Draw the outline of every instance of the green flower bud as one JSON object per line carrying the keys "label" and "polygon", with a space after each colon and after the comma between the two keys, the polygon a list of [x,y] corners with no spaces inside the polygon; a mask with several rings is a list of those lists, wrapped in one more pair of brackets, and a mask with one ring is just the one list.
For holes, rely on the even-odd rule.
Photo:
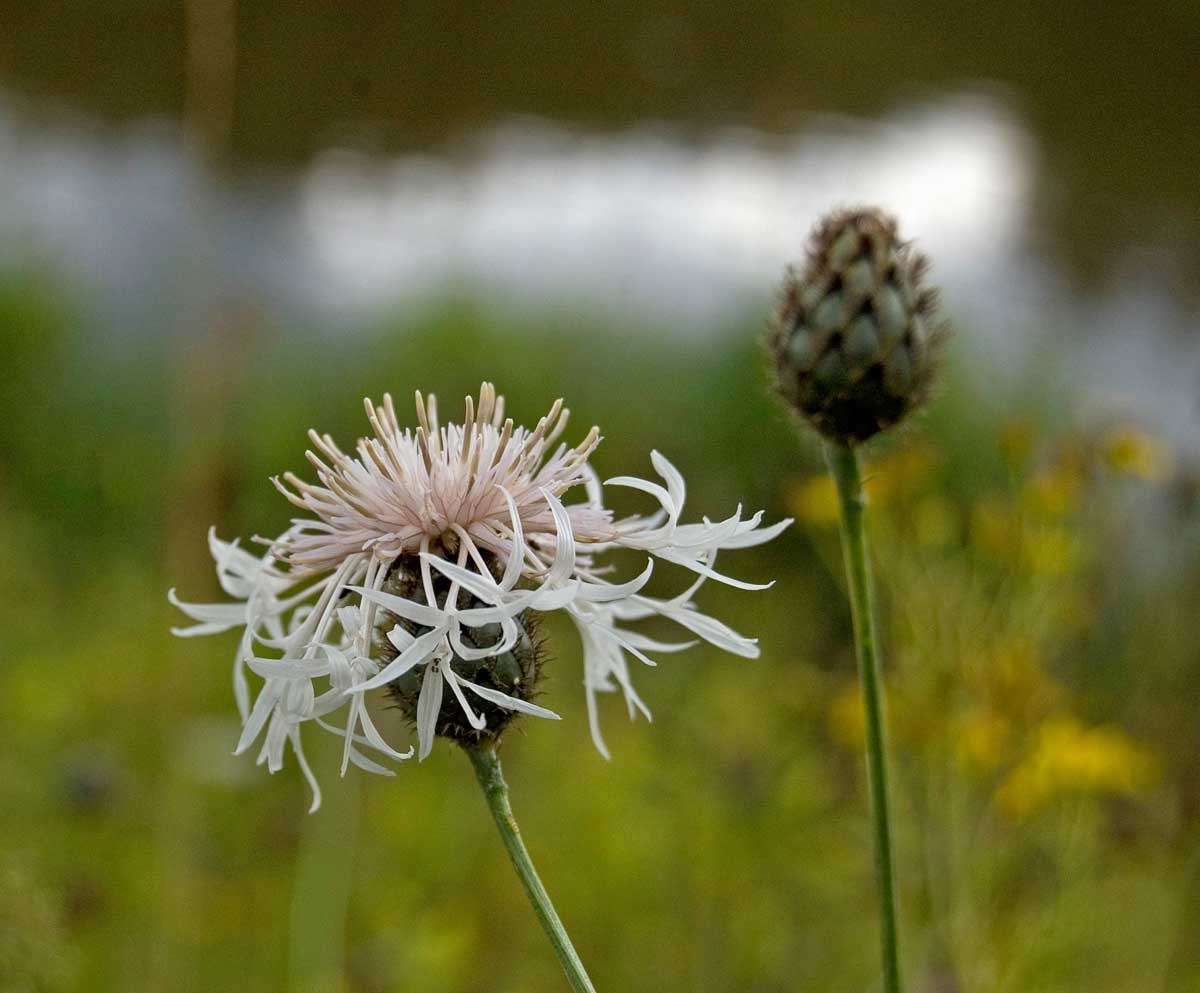
{"label": "green flower bud", "polygon": [[[518,629],[518,639],[508,652],[479,659],[464,659],[456,653],[449,661],[454,674],[472,683],[529,702],[534,699],[543,670],[544,649],[535,614],[526,610],[514,619]],[[481,730],[471,725],[455,695],[447,690],[443,696],[436,724],[436,735],[460,742],[473,742],[498,738],[519,714],[472,694],[471,706],[487,722]],[[421,602],[424,598],[419,562],[415,557],[403,556],[394,565],[382,588],[384,592]],[[403,715],[414,727],[425,666],[417,666],[387,685],[387,689]],[[382,611],[378,624],[380,665],[385,665],[398,656],[398,650],[383,636],[397,623],[416,638],[430,629]],[[482,648],[499,643],[505,635],[498,623],[476,627],[461,627],[462,643],[469,648]],[[451,581],[434,569],[431,574],[435,596],[441,605],[450,593]],[[460,610],[490,606],[469,593],[459,590],[457,594]]]}
{"label": "green flower bud", "polygon": [[825,436],[847,443],[859,443],[898,422],[926,401],[948,330],[937,314],[937,292],[922,285],[928,261],[897,236],[896,221],[874,208],[830,213],[814,230],[804,271],[788,269],[767,343],[778,392],[788,404]]}

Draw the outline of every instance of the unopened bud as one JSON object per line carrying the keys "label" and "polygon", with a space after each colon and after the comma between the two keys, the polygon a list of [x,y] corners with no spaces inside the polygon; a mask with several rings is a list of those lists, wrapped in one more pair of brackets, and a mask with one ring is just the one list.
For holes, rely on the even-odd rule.
{"label": "unopened bud", "polygon": [[895,221],[875,208],[836,212],[820,221],[813,233],[804,270],[788,269],[768,341],[779,394],[823,435],[847,443],[861,442],[898,422],[926,401],[947,331],[937,314],[937,292],[922,285],[928,261],[897,236]]}

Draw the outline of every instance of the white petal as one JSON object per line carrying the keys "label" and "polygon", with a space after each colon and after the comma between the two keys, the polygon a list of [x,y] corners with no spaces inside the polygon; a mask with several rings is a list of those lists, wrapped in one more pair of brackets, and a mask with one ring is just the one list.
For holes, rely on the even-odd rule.
{"label": "white petal", "polygon": [[426,553],[420,553],[422,558],[453,582],[457,583],[468,592],[490,604],[497,604],[501,602],[503,590],[490,576],[484,576],[448,561],[440,557]]}
{"label": "white petal", "polygon": [[624,632],[614,627],[598,627],[603,634],[648,666],[657,668],[657,662],[649,657],[623,637]]}
{"label": "white petal", "polygon": [[494,645],[479,647],[468,645],[462,641],[461,626],[456,623],[451,629],[450,638],[451,644],[457,656],[465,660],[474,660],[492,657],[508,652],[520,638],[520,631],[514,620],[507,618],[500,621],[502,631],[500,639]]}
{"label": "white petal", "polygon": [[684,651],[698,644],[697,640],[692,640],[684,642],[661,642],[644,636],[637,632],[619,628],[621,636],[625,643],[646,651],[651,651],[669,653]]}
{"label": "white petal", "polygon": [[751,547],[762,544],[774,539],[793,523],[793,518],[786,518],[775,524],[764,528],[755,529],[724,542],[721,547],[727,549],[733,549]]}
{"label": "white petal", "polygon": [[251,638],[248,630],[243,636],[236,655],[233,671],[233,685],[235,700],[243,724],[248,716],[250,708],[250,694],[248,681],[245,674],[245,658],[251,654]]}
{"label": "white petal", "polygon": [[685,502],[686,488],[684,479],[672,463],[657,451],[652,449],[650,456],[652,464],[661,477],[667,482],[667,488],[677,512],[681,512]]}
{"label": "white petal", "polygon": [[460,683],[482,698],[503,708],[547,719],[559,720],[562,718],[554,712],[523,700],[513,697],[491,688],[480,686],[458,676]]}
{"label": "white petal", "polygon": [[388,777],[394,777],[396,774],[394,770],[387,768],[365,756],[355,748],[351,747],[349,751],[349,761],[357,767],[362,769],[367,772]]}
{"label": "white petal", "polygon": [[396,648],[398,652],[402,652],[412,645],[415,639],[413,635],[397,623],[386,635],[389,642]]}
{"label": "white petal", "polygon": [[682,566],[694,572],[720,583],[740,589],[754,591],[767,589],[774,585],[774,580],[763,584],[757,584],[735,579],[718,572],[688,555],[678,553],[671,549],[663,549],[652,552],[658,557]]}
{"label": "white petal", "polygon": [[247,610],[245,602],[233,603],[197,604],[181,601],[176,594],[176,590],[173,588],[168,591],[168,599],[170,603],[201,624],[187,628],[173,628],[172,633],[178,636],[188,637],[200,634],[214,633],[245,625],[247,618]]}
{"label": "white petal", "polygon": [[273,712],[283,687],[274,680],[269,680],[260,691],[248,716],[238,743],[234,751],[235,755],[242,754],[256,739]]}
{"label": "white petal", "polygon": [[443,626],[432,630],[415,639],[412,645],[384,667],[380,672],[370,679],[351,687],[347,693],[360,693],[377,688],[395,680],[415,666],[428,659],[447,632],[447,627]]}
{"label": "white petal", "polygon": [[556,587],[570,578],[575,568],[575,545],[571,521],[563,504],[547,489],[541,488],[540,492],[550,508],[557,527],[555,554],[547,579],[547,585]]}
{"label": "white petal", "polygon": [[312,802],[309,809],[309,813],[313,813],[321,807],[322,796],[319,784],[307,760],[302,747],[299,730],[293,726],[288,735],[299,764],[313,794]]}
{"label": "white petal", "polygon": [[639,592],[649,580],[653,572],[654,562],[650,559],[642,573],[626,583],[616,584],[585,582],[581,583],[577,595],[578,599],[593,602],[605,602],[615,600],[620,600]]}
{"label": "white petal", "polygon": [[323,658],[303,658],[263,659],[251,656],[244,660],[252,671],[265,678],[277,677],[291,679],[310,679],[330,674],[330,662]]}
{"label": "white petal", "polygon": [[443,696],[444,678],[435,665],[431,664],[426,667],[417,705],[417,724],[419,751],[418,756],[421,761],[430,754],[433,746],[437,720]]}
{"label": "white petal", "polygon": [[523,571],[524,545],[523,531],[520,516],[515,502],[508,490],[501,485],[499,488],[505,499],[510,515],[512,532],[511,541],[511,550],[500,585],[504,591],[510,591],[515,588],[521,577]]}
{"label": "white petal", "polygon": [[459,679],[452,669],[451,660],[447,659],[441,663],[441,670],[446,682],[448,683],[468,721],[475,730],[482,730],[486,725],[486,720],[482,715],[475,712],[466,699],[461,688]]}
{"label": "white petal", "polygon": [[444,622],[446,614],[443,610],[390,594],[360,586],[346,586],[345,588],[359,594],[365,599],[378,604],[397,616],[427,627],[436,627]]}
{"label": "white petal", "polygon": [[636,489],[654,496],[659,502],[668,516],[668,520],[673,521],[678,515],[680,511],[675,505],[667,489],[659,485],[636,477],[626,476],[617,476],[604,481],[604,485],[619,486]]}
{"label": "white petal", "polygon": [[693,610],[672,610],[662,614],[717,647],[743,657],[758,658],[760,651],[756,639],[746,638],[716,619]]}

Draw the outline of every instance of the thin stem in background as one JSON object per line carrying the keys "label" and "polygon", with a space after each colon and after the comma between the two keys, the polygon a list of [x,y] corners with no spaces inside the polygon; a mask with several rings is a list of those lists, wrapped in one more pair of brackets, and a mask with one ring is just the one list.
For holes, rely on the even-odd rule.
{"label": "thin stem in background", "polygon": [[839,493],[843,547],[859,666],[865,720],[867,777],[872,818],[876,875],[879,892],[883,985],[884,993],[901,993],[894,869],[890,820],[885,736],[876,629],[872,596],[872,577],[864,523],[865,505],[857,456],[853,447],[829,441],[826,446],[826,458]]}
{"label": "thin stem in background", "polygon": [[520,831],[511,809],[508,790],[494,743],[466,744],[463,749],[471,759],[477,777],[506,849],[540,922],[552,945],[573,991],[577,993],[596,993],[594,988],[540,879],[520,835]]}

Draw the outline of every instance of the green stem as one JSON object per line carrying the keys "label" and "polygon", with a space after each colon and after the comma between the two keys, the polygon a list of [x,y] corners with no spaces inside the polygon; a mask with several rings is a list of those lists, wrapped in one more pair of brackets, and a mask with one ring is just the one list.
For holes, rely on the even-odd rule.
{"label": "green stem", "polygon": [[826,446],[827,463],[837,485],[840,503],[843,546],[859,665],[865,719],[867,776],[873,824],[875,866],[879,894],[884,993],[899,993],[901,988],[899,964],[894,870],[889,808],[885,734],[876,629],[872,597],[872,577],[864,523],[865,503],[856,451],[848,445],[830,442]]}
{"label": "green stem", "polygon": [[510,805],[508,789],[493,742],[462,746],[470,759],[506,849],[537,916],[553,947],[574,993],[596,993],[594,988],[540,879],[524,844]]}

